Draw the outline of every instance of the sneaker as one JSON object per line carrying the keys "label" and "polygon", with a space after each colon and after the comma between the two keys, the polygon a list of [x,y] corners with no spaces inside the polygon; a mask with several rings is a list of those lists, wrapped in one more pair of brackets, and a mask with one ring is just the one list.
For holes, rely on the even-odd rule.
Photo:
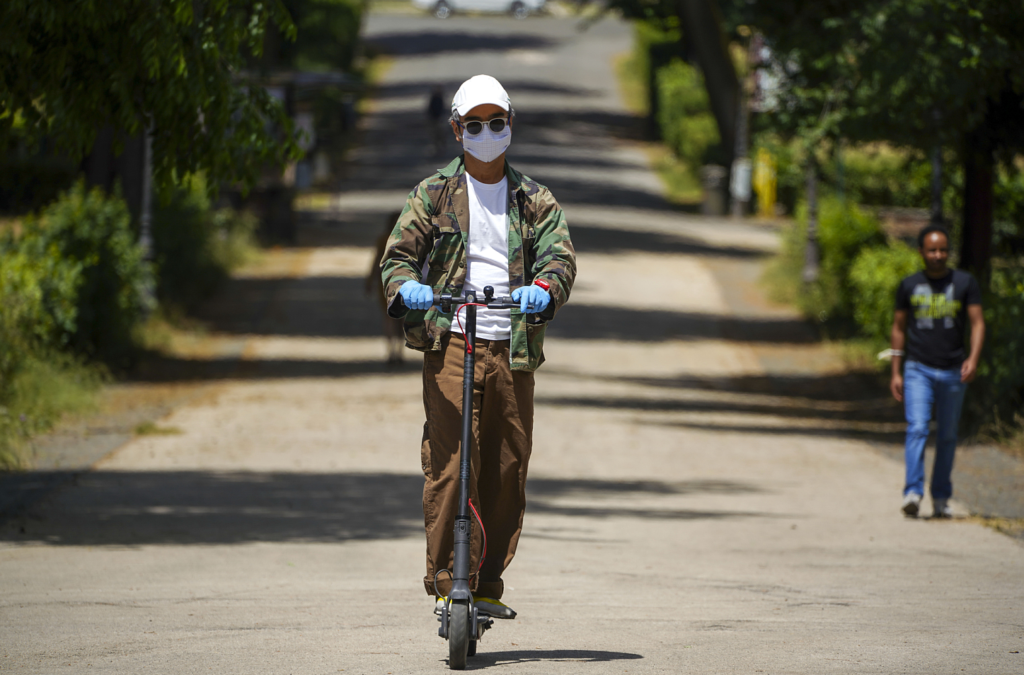
{"label": "sneaker", "polygon": [[947,499],[933,499],[933,518],[952,518],[953,514]]}
{"label": "sneaker", "polygon": [[441,616],[443,610],[447,599],[446,596],[438,596],[436,599],[434,611],[435,615]]}
{"label": "sneaker", "polygon": [[474,605],[478,611],[497,619],[514,619],[517,613],[498,599],[483,597],[475,597]]}
{"label": "sneaker", "polygon": [[909,517],[917,517],[920,507],[922,496],[916,493],[910,492],[905,495],[902,506],[902,512]]}

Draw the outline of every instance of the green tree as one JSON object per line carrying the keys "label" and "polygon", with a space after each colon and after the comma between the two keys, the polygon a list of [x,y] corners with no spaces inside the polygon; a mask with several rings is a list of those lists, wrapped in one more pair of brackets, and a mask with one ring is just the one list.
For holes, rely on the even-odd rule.
{"label": "green tree", "polygon": [[243,78],[245,64],[262,53],[266,31],[279,28],[288,39],[295,39],[295,28],[281,0],[82,0],[72,3],[60,0],[4,0],[0,5],[0,151],[18,142],[34,145],[45,139],[75,159],[89,152],[99,129],[111,126],[121,139],[152,128],[155,185],[168,188],[177,177],[204,171],[214,185],[226,180],[253,184],[265,162],[279,163],[298,154],[290,123],[281,105],[256,83]]}
{"label": "green tree", "polygon": [[965,132],[985,124],[987,114],[1006,92],[1024,93],[1024,6],[999,0],[780,0],[748,6],[738,15],[762,31],[787,74],[781,94],[783,102],[774,114],[775,123],[795,131],[817,130],[820,134],[859,140],[888,140],[929,150],[936,143],[958,147]]}
{"label": "green tree", "polygon": [[[986,266],[991,244],[996,159],[1008,165],[1010,157],[1024,148],[1024,4],[1002,0],[774,0],[770,3],[738,0],[610,0],[628,17],[656,20],[685,15],[688,8],[718,4],[726,34],[735,37],[740,24],[752,27],[762,35],[774,55],[773,67],[783,72],[778,106],[759,120],[761,126],[803,139],[810,148],[835,147],[840,140],[885,141],[930,153],[938,146],[957,150],[964,168],[962,261],[982,272]],[[694,40],[683,31],[680,41]]]}
{"label": "green tree", "polygon": [[362,17],[362,0],[282,0],[297,28],[298,40],[280,42],[280,62],[301,70],[350,70],[355,57]]}
{"label": "green tree", "polygon": [[993,0],[780,0],[743,7],[736,14],[762,31],[775,54],[777,66],[786,70],[779,107],[766,118],[769,125],[809,139],[813,145],[822,139],[864,141],[883,140],[929,152],[940,146],[957,150],[964,166],[962,262],[982,273],[986,269],[992,238],[994,160],[1001,157],[1005,161],[1024,147],[1024,4]]}

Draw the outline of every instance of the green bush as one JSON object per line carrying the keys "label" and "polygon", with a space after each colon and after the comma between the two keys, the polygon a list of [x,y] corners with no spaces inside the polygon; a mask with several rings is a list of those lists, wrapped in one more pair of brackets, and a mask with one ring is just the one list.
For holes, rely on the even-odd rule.
{"label": "green bush", "polygon": [[659,103],[657,118],[662,138],[678,157],[688,163],[693,169],[705,163],[709,150],[720,142],[716,121],[711,113],[709,101],[702,74],[699,69],[675,58],[666,66],[658,70],[656,77]]}
{"label": "green bush", "polygon": [[926,208],[930,205],[931,185],[931,165],[929,160],[918,153],[881,144],[872,144],[863,146],[844,147],[827,162],[821,164],[821,179],[831,190],[840,191],[848,198],[862,205],[911,207]]}
{"label": "green bush", "polygon": [[854,261],[849,274],[849,283],[852,290],[854,318],[863,334],[881,347],[889,344],[895,308],[895,296],[897,287],[902,279],[922,269],[923,264],[919,252],[900,241],[890,246],[869,248],[861,251]]}
{"label": "green bush", "polygon": [[194,307],[213,292],[227,277],[230,271],[246,261],[255,249],[256,219],[249,214],[227,209],[213,210],[202,179],[194,178],[185,182],[175,190],[165,202],[154,210],[152,225],[154,259],[157,269],[157,296],[162,305],[175,311],[184,311]]}
{"label": "green bush", "polygon": [[1006,267],[993,267],[990,287],[984,294],[983,302],[986,325],[986,338],[978,371],[978,378],[971,388],[966,401],[969,428],[976,429],[985,426],[1005,431],[1020,423],[1019,417],[1024,407],[1024,298],[1024,265],[1018,264]]}
{"label": "green bush", "polygon": [[994,199],[993,248],[997,255],[1016,256],[1024,254],[1024,172],[1014,165],[998,167],[994,188]]}
{"label": "green bush", "polygon": [[[832,319],[844,319],[853,317],[853,293],[849,279],[849,272],[855,258],[864,248],[886,244],[879,222],[875,216],[861,209],[855,203],[830,196],[819,199],[817,238],[820,252],[819,278],[802,291],[798,297],[798,304],[805,314],[822,322]],[[807,220],[808,214],[806,204],[799,204],[797,211],[799,251],[790,250],[790,255],[796,255],[802,262],[807,233]]]}
{"label": "green bush", "polygon": [[634,21],[633,71],[642,84],[646,94],[646,114],[656,117],[660,107],[658,99],[657,71],[670,62],[674,56],[678,56],[681,33],[678,24],[678,19],[673,18],[663,21]]}
{"label": "green bush", "polygon": [[17,442],[23,435],[19,406],[12,405],[17,388],[15,383],[30,361],[32,354],[40,350],[41,342],[54,332],[50,320],[44,309],[38,275],[33,274],[34,270],[13,247],[9,236],[0,245],[0,352],[0,469],[18,465],[16,449]]}
{"label": "green bush", "polygon": [[[98,189],[87,191],[81,182],[37,215],[26,218],[22,234],[13,243],[18,252],[15,257],[24,273],[20,294],[26,298],[37,292],[46,317],[33,332],[46,334],[44,343],[57,347],[67,347],[75,353],[112,362],[123,361],[131,352],[133,331],[147,309],[144,293],[150,278],[150,269],[130,225],[130,216],[124,201],[118,197],[107,197]],[[34,273],[37,291],[31,289],[28,280]],[[69,306],[73,297],[74,310]]]}
{"label": "green bush", "polygon": [[[916,151],[875,143],[862,145],[845,145],[834,151],[818,150],[819,192],[843,197],[863,206],[910,207],[926,209],[931,206],[931,159]],[[777,160],[777,200],[792,212],[798,196],[804,194],[806,182],[806,157],[798,139],[785,141],[769,130],[762,130],[754,133],[752,157],[761,146],[768,149]],[[961,169],[951,155],[944,164],[943,185],[943,208],[947,216],[956,216],[960,211],[959,193],[962,189]],[[1000,179],[1003,183],[997,181],[997,209],[1004,196],[1000,192],[1000,184],[1013,182],[1006,172],[1000,172]]]}
{"label": "green bush", "polygon": [[60,348],[67,344],[76,330],[78,291],[85,266],[80,262],[68,262],[55,255],[38,256],[38,252],[19,245],[20,241],[8,233],[0,242],[0,304],[3,308],[0,323],[0,374],[7,373],[5,365],[29,348]]}
{"label": "green bush", "polygon": [[27,220],[19,237],[7,232],[0,242],[0,372],[0,468],[7,469],[24,465],[25,439],[50,427],[63,413],[89,408],[104,369],[84,364],[84,355],[122,356],[142,308],[137,292],[146,272],[127,224],[127,213],[122,202],[77,186],[40,214]]}
{"label": "green bush", "polygon": [[969,399],[975,398],[973,417],[995,428],[1001,437],[1021,432],[1020,426],[1024,419],[1024,257],[1024,209],[1024,173],[1018,163],[1000,166],[995,180],[994,248],[1003,257],[993,262],[990,283],[983,300],[986,323],[986,340],[979,369],[979,378]]}

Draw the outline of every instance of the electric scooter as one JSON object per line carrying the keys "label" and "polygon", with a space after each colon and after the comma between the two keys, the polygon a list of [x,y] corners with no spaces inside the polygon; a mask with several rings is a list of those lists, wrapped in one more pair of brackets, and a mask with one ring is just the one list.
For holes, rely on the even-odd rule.
{"label": "electric scooter", "polygon": [[445,315],[465,307],[464,330],[466,347],[464,363],[462,419],[458,509],[454,526],[454,561],[452,570],[440,570],[435,576],[435,592],[437,575],[448,571],[452,579],[452,587],[439,618],[441,625],[437,634],[448,641],[450,670],[461,670],[465,668],[468,656],[475,656],[478,642],[485,631],[493,626],[493,618],[475,607],[469,583],[471,554],[470,453],[465,450],[471,446],[475,357],[476,313],[478,305],[495,309],[511,309],[521,307],[508,296],[493,296],[493,287],[486,285],[482,299],[473,290],[457,297],[447,294],[435,295],[435,303]]}

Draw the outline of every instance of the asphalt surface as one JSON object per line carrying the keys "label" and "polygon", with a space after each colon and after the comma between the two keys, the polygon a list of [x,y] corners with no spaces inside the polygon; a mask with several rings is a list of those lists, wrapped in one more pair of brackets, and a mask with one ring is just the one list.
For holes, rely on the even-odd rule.
{"label": "asphalt surface", "polygon": [[202,391],[158,422],[167,433],[134,438],[0,528],[0,671],[21,673],[96,672],[202,673],[438,673],[446,670],[446,650],[421,584],[423,557],[418,448],[422,424],[418,363],[386,369],[377,303],[362,291],[375,239],[411,187],[437,166],[423,117],[430,85],[444,82],[450,95],[464,78],[485,71],[504,81],[518,113],[510,160],[553,189],[566,211],[579,255],[580,276],[569,305],[552,325],[545,364],[537,376],[537,415],[526,524],[518,555],[506,575],[506,599],[520,614],[487,634],[469,669],[521,673],[911,673],[1013,673],[1024,668],[1024,546],[969,520],[904,519],[898,512],[903,467],[878,449],[900,435],[898,411],[865,380],[842,375],[842,365],[790,310],[767,303],[757,281],[762,258],[778,244],[771,227],[689,216],[667,205],[636,141],[639,123],[624,112],[612,74],[612,59],[629,49],[629,27],[609,20],[579,33],[572,21],[371,16],[365,29],[371,42],[395,57],[340,189],[303,223],[300,249],[271,253],[261,267],[246,271],[205,311],[211,330],[203,344],[186,346],[149,374],[154,386],[174,379]]}

